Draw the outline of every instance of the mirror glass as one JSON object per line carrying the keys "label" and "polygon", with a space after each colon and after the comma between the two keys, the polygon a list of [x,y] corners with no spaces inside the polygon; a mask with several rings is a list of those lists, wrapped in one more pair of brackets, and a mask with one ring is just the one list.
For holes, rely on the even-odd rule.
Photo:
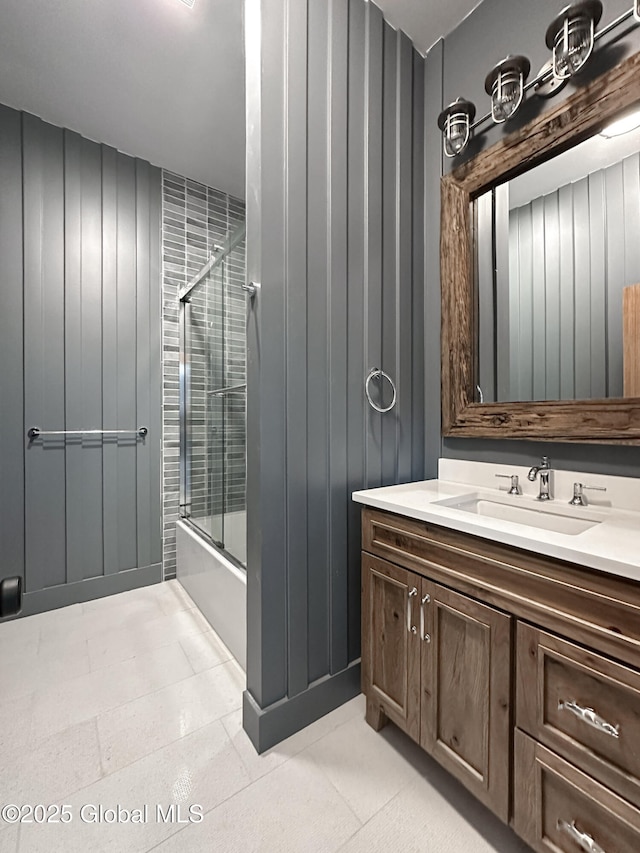
{"label": "mirror glass", "polygon": [[[613,127],[482,195],[472,204],[475,225],[476,335],[476,403],[640,397],[640,127],[612,136]],[[640,113],[636,113],[635,123],[640,125]]]}

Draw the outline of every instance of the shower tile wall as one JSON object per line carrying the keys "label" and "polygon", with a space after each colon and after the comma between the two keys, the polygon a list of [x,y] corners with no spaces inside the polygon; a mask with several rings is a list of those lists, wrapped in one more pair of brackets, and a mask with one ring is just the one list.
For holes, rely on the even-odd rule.
{"label": "shower tile wall", "polygon": [[[227,284],[224,309],[216,286],[217,299],[204,300],[204,288],[191,302],[192,331],[196,332],[192,341],[191,375],[192,395],[192,514],[203,515],[222,511],[222,494],[214,502],[206,487],[208,474],[211,482],[222,482],[223,463],[226,469],[225,484],[226,511],[245,509],[245,434],[244,395],[233,395],[224,401],[224,412],[220,398],[207,397],[211,382],[227,385],[245,382],[245,296],[239,285],[245,280],[245,242],[235,249],[226,265]],[[163,320],[163,445],[164,449],[163,564],[165,578],[175,577],[176,570],[175,523],[179,516],[179,330],[178,291],[207,261],[216,244],[221,244],[245,219],[244,201],[164,170],[162,184]],[[211,352],[221,352],[223,345],[225,370],[211,369]],[[225,456],[214,450],[223,444],[215,438],[213,447],[207,447],[207,435],[219,436],[224,426]]]}

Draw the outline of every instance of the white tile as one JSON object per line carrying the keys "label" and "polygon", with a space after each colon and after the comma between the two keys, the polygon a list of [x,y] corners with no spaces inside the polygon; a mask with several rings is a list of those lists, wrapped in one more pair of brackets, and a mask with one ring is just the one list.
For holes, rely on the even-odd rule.
{"label": "white tile", "polygon": [[231,853],[276,853],[329,853],[336,850],[360,827],[360,823],[344,801],[329,782],[301,757],[296,757],[243,790],[206,814],[202,823],[192,825],[173,836],[157,848],[158,853],[209,853],[213,849]]}
{"label": "white tile", "polygon": [[31,616],[29,617],[22,617],[4,622],[0,624],[0,653],[4,643],[17,640],[19,638],[39,636],[40,623],[37,616]]}
{"label": "white tile", "polygon": [[52,803],[97,780],[101,775],[100,754],[95,720],[92,719],[68,729],[40,742],[34,749],[20,748],[6,754],[0,765],[0,783],[1,799],[3,803],[29,804],[45,804]]}
{"label": "white tile", "polygon": [[0,702],[0,766],[4,761],[4,756],[18,749],[29,747],[33,740],[33,724],[34,702],[33,692],[10,699],[3,698]]}
{"label": "white tile", "polygon": [[130,603],[136,601],[148,602],[154,599],[156,595],[156,591],[162,584],[153,584],[112,595],[99,598],[83,603],[82,607],[84,613],[96,612],[106,610],[119,610],[124,603]]}
{"label": "white tile", "polygon": [[29,617],[0,624],[0,664],[9,663],[15,665],[17,661],[33,657],[37,654],[40,634],[40,629],[38,625],[29,621],[35,617]]}
{"label": "white tile", "polygon": [[98,717],[98,728],[102,754],[103,766],[107,772],[112,772],[134,762],[149,753],[191,733],[240,707],[245,675],[233,660],[223,664],[122,706]]}
{"label": "white tile", "polygon": [[38,652],[26,660],[22,655],[18,661],[2,659],[0,663],[0,684],[2,685],[3,699],[15,698],[54,684],[89,673],[89,658],[86,640],[82,640],[66,646],[43,649],[41,645]]}
{"label": "white tile", "polygon": [[183,651],[177,642],[145,654],[35,692],[34,700],[33,721],[35,736],[47,737],[72,725],[129,702],[168,685],[191,676],[193,671]]}
{"label": "white tile", "polygon": [[83,615],[82,604],[69,605],[69,606],[52,610],[26,617],[23,621],[31,623],[32,627],[37,629],[41,637],[44,634],[69,636],[75,630],[75,626],[82,621]]}
{"label": "white tile", "polygon": [[362,718],[358,717],[337,728],[310,747],[306,751],[344,798],[363,823],[367,821],[417,775],[415,768],[396,748],[372,729]]}
{"label": "white tile", "polygon": [[[126,631],[135,631],[144,623],[162,618],[164,614],[155,597],[147,595],[146,599],[139,596],[118,602],[117,608],[112,602],[100,609],[81,613],[68,622],[56,621],[41,627],[41,636],[40,645],[54,647],[61,643],[69,644],[97,636],[107,636]],[[120,599],[120,595],[112,598]]]}
{"label": "white tile", "polygon": [[214,631],[210,630],[200,634],[194,634],[181,638],[180,643],[195,672],[200,672],[232,659],[231,653]]}
{"label": "white tile", "polygon": [[364,716],[365,708],[364,698],[361,694],[288,738],[262,754],[258,754],[242,726],[242,711],[238,710],[224,717],[222,721],[251,778],[255,780],[265,775],[352,718]]}
{"label": "white tile", "polygon": [[386,853],[393,850],[400,850],[405,853],[460,853],[467,850],[476,853],[531,853],[530,848],[518,839],[512,831],[415,745],[396,729],[390,740],[406,740],[401,750],[409,753],[420,773],[365,824],[341,849],[345,853]]}
{"label": "white tile", "polygon": [[0,823],[0,853],[15,853],[18,849],[18,837],[19,829],[18,825],[9,825]]}
{"label": "white tile", "polygon": [[171,580],[162,584],[156,594],[157,600],[165,615],[171,615],[174,613],[192,609],[195,605],[192,599],[177,580]]}
{"label": "white tile", "polygon": [[175,612],[173,615],[160,617],[113,632],[109,631],[88,638],[90,660],[92,668],[96,669],[125,660],[139,654],[173,643],[182,638],[210,630],[210,625],[198,610]]}
{"label": "white tile", "polygon": [[[220,722],[216,721],[156,752],[76,793],[65,801],[71,805],[75,820],[68,826],[31,826],[22,830],[22,847],[30,853],[48,853],[53,850],[62,850],[66,853],[84,853],[98,851],[112,851],[116,853],[142,853],[183,828],[179,823],[164,823],[157,819],[156,805],[161,804],[165,809],[172,804],[180,805],[181,817],[188,816],[190,805],[201,805],[203,812],[211,809],[245,787],[250,781]],[[86,804],[102,805],[106,808],[114,808],[118,805],[128,809],[148,807],[148,823],[144,825],[123,824],[99,825],[83,822],[80,818],[81,807]]]}

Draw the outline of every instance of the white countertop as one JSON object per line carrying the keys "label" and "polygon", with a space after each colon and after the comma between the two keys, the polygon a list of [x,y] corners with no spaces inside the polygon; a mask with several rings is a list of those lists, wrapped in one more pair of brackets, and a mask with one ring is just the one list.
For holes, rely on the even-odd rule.
{"label": "white countertop", "polygon": [[[554,487],[555,499],[542,506],[536,499],[539,483],[524,482],[528,468],[480,463],[441,460],[438,479],[357,491],[352,496],[354,501],[379,509],[449,528],[612,574],[640,581],[640,482],[631,478],[599,476],[563,471],[556,472]],[[578,534],[570,535],[523,524],[474,514],[454,507],[438,505],[441,500],[465,497],[498,498],[501,503],[548,512],[579,518],[597,517],[601,522]],[[573,481],[607,487],[607,499],[593,500],[588,507],[573,507],[568,504]],[[495,489],[495,473],[519,473],[524,494],[507,497],[505,488]]]}

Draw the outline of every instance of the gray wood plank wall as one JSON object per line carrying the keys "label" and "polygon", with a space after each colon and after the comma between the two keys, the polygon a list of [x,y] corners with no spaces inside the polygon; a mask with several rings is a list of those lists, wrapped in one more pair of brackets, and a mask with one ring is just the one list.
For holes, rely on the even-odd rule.
{"label": "gray wood plank wall", "polygon": [[[640,232],[640,155],[634,154],[617,163],[509,211],[509,252],[510,362],[509,400],[580,399],[622,396],[622,288],[640,281],[640,253],[637,236]],[[500,375],[502,365],[498,365],[498,383],[504,385]]]}
{"label": "gray wood plank wall", "polygon": [[[424,62],[406,36],[386,24],[378,7],[363,0],[250,0],[247,10],[248,189],[247,193],[248,279],[262,282],[248,327],[248,691],[245,697],[245,726],[261,750],[357,692],[360,645],[360,511],[349,499],[353,490],[422,478],[424,471]],[[395,410],[382,416],[365,402],[364,380],[371,367],[381,367],[393,377],[399,393]],[[261,21],[262,34],[251,25]]]}
{"label": "gray wood plank wall", "polygon": [[[3,370],[1,417],[2,510],[0,514],[1,575],[20,573],[25,577],[25,614],[160,579],[161,550],[160,466],[161,362],[160,339],[160,173],[156,168],[26,114],[0,107],[0,245],[3,257],[0,292],[0,358],[7,369]],[[127,429],[145,425],[150,430],[145,442],[126,437],[49,437],[29,443],[25,434],[32,425],[44,430]]]}

